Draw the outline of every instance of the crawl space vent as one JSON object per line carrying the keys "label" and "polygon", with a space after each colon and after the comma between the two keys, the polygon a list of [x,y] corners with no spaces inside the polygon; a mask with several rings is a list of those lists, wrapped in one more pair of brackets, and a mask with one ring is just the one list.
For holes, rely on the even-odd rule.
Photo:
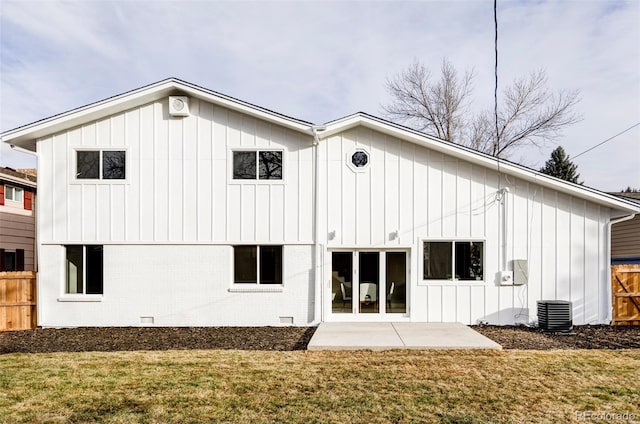
{"label": "crawl space vent", "polygon": [[570,301],[554,300],[542,300],[537,302],[538,323],[540,328],[545,331],[556,332],[568,332],[572,330],[572,305]]}

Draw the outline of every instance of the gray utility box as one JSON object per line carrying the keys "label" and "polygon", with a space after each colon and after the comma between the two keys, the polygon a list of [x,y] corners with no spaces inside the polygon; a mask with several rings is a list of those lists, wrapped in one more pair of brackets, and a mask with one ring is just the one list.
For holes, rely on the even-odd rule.
{"label": "gray utility box", "polygon": [[513,285],[524,285],[528,283],[528,261],[525,259],[516,259],[512,261],[513,269]]}
{"label": "gray utility box", "polygon": [[562,332],[567,332],[571,331],[573,327],[572,322],[572,304],[570,301],[554,300],[539,300],[537,304],[538,324],[541,329],[545,331]]}

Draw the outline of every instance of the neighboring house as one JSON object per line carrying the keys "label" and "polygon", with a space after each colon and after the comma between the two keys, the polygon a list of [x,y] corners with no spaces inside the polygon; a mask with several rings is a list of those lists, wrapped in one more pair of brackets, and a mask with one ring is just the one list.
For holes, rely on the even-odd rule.
{"label": "neighboring house", "polygon": [[0,168],[0,271],[36,271],[36,248],[35,244],[36,238],[35,223],[36,225],[35,209],[36,177],[10,168]]}
{"label": "neighboring house", "polygon": [[[640,264],[640,213],[633,218],[612,225],[611,246],[611,254],[612,264],[616,265],[625,264]],[[640,193],[611,193],[636,203],[640,206]]]}
{"label": "neighboring house", "polygon": [[637,205],[592,189],[568,183],[361,113],[318,126],[282,115],[176,79],[169,79],[3,133],[2,141],[38,153],[40,181],[38,311],[39,326],[163,325],[168,326],[259,325],[307,325],[324,321],[486,322],[505,324],[536,321],[536,300],[559,299],[572,300],[574,324],[607,323],[611,320],[609,221],[640,211]]}

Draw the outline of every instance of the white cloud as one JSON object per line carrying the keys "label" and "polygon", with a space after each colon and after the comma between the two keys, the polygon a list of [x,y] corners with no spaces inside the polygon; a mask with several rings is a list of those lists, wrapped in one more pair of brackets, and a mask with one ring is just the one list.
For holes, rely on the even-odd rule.
{"label": "white cloud", "polygon": [[[395,74],[417,58],[437,71],[444,55],[460,69],[476,69],[474,109],[490,106],[493,96],[493,2],[462,1],[374,2],[34,2],[2,1],[0,12],[1,26],[0,49],[0,129],[5,130],[172,76],[305,120],[321,123],[362,110],[376,115],[388,99],[384,89],[385,77]],[[499,67],[501,88],[516,77],[542,67],[547,71],[550,86],[559,89],[580,89],[583,99],[578,108],[585,120],[568,129],[559,141],[572,156],[640,120],[640,30],[637,25],[640,15],[640,2],[499,2]],[[579,169],[587,185],[607,190],[640,185],[638,131],[632,131],[578,159]],[[525,163],[540,167],[554,146],[526,153]],[[0,150],[2,164],[24,163],[3,146]]]}

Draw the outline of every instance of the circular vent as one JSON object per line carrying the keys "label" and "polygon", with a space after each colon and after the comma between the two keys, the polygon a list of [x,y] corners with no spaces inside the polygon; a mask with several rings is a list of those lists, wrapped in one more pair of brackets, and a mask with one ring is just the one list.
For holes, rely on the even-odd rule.
{"label": "circular vent", "polygon": [[184,101],[178,98],[174,98],[173,101],[172,105],[174,109],[174,110],[179,111],[183,110],[185,106]]}

